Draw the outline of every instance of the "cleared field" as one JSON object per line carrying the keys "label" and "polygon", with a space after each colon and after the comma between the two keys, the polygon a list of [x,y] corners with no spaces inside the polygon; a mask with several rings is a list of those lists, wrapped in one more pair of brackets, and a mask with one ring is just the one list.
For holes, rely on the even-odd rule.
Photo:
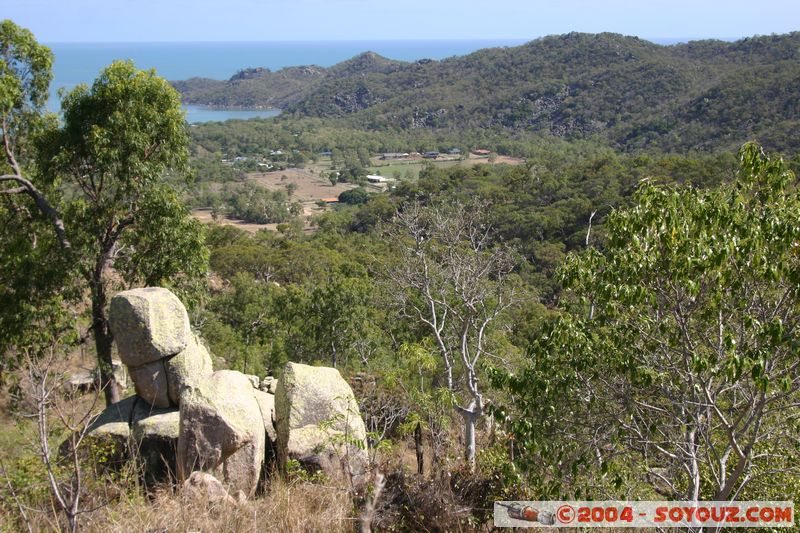
{"label": "cleared field", "polygon": [[286,169],[288,170],[263,173],[256,173],[248,174],[248,181],[253,181],[270,190],[285,190],[288,183],[293,183],[298,187],[292,196],[302,203],[315,202],[323,198],[338,197],[342,192],[354,188],[354,184],[340,183],[332,186],[329,180],[318,175],[302,169]]}
{"label": "cleared field", "polygon": [[215,221],[212,216],[210,208],[200,208],[192,210],[191,215],[202,223],[207,224],[215,223],[221,225],[230,225],[249,232],[254,233],[261,229],[270,229],[274,230],[277,225],[275,224],[254,224],[246,223],[240,220],[230,219],[226,217]]}
{"label": "cleared field", "polygon": [[[337,198],[342,192],[357,187],[349,183],[338,183],[333,187],[329,180],[318,175],[323,169],[324,165],[316,165],[306,169],[288,169],[281,171],[248,174],[247,179],[271,190],[285,190],[288,184],[293,183],[297,186],[291,198],[300,202],[303,208],[304,232],[312,232],[310,218],[331,208],[318,206],[317,202],[324,198]],[[440,167],[449,167],[461,165],[489,164],[488,158],[471,156],[466,161],[453,158],[433,160],[425,160],[419,157],[407,160],[387,162],[375,158],[371,161],[375,164],[367,169],[371,173],[378,173],[382,176],[416,180],[425,164],[433,164]],[[224,218],[217,221],[218,224],[235,226],[246,231],[253,232],[263,229],[276,230],[277,224],[252,224],[233,219]],[[203,223],[214,223],[209,207],[192,210],[192,215]],[[520,164],[525,160],[498,155],[493,163]]]}
{"label": "cleared field", "polygon": [[[313,231],[310,222],[310,218],[325,211],[329,207],[321,207],[317,205],[318,201],[324,198],[337,198],[341,192],[354,188],[354,184],[340,183],[332,186],[329,180],[322,178],[318,175],[302,169],[289,169],[282,171],[249,174],[247,179],[260,185],[270,190],[286,190],[286,186],[291,183],[297,185],[291,199],[301,203],[303,210],[304,232],[309,233]],[[255,233],[262,229],[276,230],[278,224],[255,224],[225,217],[216,221],[217,224],[235,226],[243,230]],[[192,216],[204,223],[214,223],[210,208],[200,208],[192,211]]]}

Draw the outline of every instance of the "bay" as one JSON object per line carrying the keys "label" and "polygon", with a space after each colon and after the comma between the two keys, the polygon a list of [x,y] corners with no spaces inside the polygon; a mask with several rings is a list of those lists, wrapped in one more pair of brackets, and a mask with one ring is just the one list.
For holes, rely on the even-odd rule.
{"label": "bay", "polygon": [[[59,89],[69,90],[81,83],[91,84],[102,69],[116,59],[132,60],[139,69],[155,69],[159,75],[169,80],[176,80],[200,77],[222,80],[229,78],[241,69],[253,67],[264,67],[274,71],[287,66],[312,65],[328,67],[367,51],[371,51],[393,60],[412,61],[423,59],[439,59],[471,53],[482,48],[524,44],[524,40],[497,40],[348,41],[216,42],[122,43],[48,43],[55,56],[53,71],[54,75],[48,109],[56,113],[60,110]],[[198,106],[184,106],[189,123],[276,116],[277,110],[216,109]]]}

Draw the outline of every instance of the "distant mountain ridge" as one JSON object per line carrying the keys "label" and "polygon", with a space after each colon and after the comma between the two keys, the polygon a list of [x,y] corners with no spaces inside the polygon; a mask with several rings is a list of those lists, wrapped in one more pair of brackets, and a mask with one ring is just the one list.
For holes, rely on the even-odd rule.
{"label": "distant mountain ridge", "polygon": [[242,71],[226,82],[196,79],[174,83],[187,103],[247,107],[277,107],[291,115],[336,118],[365,129],[454,128],[484,128],[533,131],[570,139],[598,136],[626,149],[651,147],[668,150],[727,148],[754,137],[773,149],[798,151],[800,142],[795,132],[800,124],[800,31],[789,34],[749,38],[734,42],[710,40],[665,46],[623,35],[574,33],[545,37],[517,47],[482,49],[471,54],[438,61],[399,62],[368,52],[328,68],[310,66],[286,68],[273,72],[265,69]]}
{"label": "distant mountain ridge", "polygon": [[247,68],[236,73],[229,80],[223,81],[206,78],[192,78],[187,80],[171,82],[182,95],[184,103],[224,107],[285,108],[300,101],[311,93],[321,79],[338,79],[376,73],[388,73],[400,69],[405,63],[388,59],[371,52],[366,52],[328,68],[315,65],[286,67],[274,72],[267,68]]}

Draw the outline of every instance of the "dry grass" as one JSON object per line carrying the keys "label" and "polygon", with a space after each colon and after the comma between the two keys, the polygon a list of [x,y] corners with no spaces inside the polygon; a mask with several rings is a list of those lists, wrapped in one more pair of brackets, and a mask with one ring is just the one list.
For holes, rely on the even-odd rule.
{"label": "dry grass", "polygon": [[288,183],[294,183],[297,187],[293,198],[303,203],[314,202],[322,198],[331,197],[337,197],[343,192],[357,186],[350,183],[339,183],[333,186],[327,178],[323,178],[306,170],[300,169],[285,169],[287,170],[262,173],[254,173],[248,174],[248,181],[254,182],[270,190],[285,190]]}
{"label": "dry grass", "polygon": [[[116,500],[92,512],[82,515],[79,521],[79,531],[104,533],[161,532],[308,532],[324,531],[330,533],[356,531],[358,523],[350,495],[344,490],[307,482],[286,483],[276,479],[271,485],[269,492],[257,498],[234,505],[210,504],[206,501],[192,499],[180,493],[164,490],[151,497],[132,495],[133,491],[118,492]],[[59,526],[53,513],[42,510],[28,512],[31,529],[35,531],[57,530]],[[18,517],[0,512],[0,531],[22,531],[23,524]]]}
{"label": "dry grass", "polygon": [[191,500],[181,494],[165,491],[158,494],[149,502],[143,498],[116,502],[90,515],[83,521],[82,530],[92,532],[171,531],[197,531],[210,532],[225,531],[248,532],[279,531],[311,531],[344,532],[353,531],[356,525],[350,496],[344,491],[326,486],[303,482],[287,483],[274,479],[268,493],[256,499],[233,506],[220,504],[211,507],[206,501]]}

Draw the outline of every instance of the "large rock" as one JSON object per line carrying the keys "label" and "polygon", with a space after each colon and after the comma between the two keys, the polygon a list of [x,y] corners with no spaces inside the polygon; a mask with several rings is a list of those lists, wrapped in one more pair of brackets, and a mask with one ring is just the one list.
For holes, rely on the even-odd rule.
{"label": "large rock", "polygon": [[175,295],[167,289],[153,287],[134,289],[118,293],[110,303],[109,320],[122,362],[131,367],[138,367],[157,360],[175,355],[185,349],[190,340],[190,325],[188,315],[183,305]]}
{"label": "large rock", "polygon": [[278,383],[275,399],[275,418],[277,434],[277,457],[280,470],[285,473],[288,460],[296,460],[308,470],[322,470],[333,479],[343,476],[357,487],[363,486],[367,479],[368,456],[366,450],[366,429],[352,390],[335,368],[317,367],[288,362]]}
{"label": "large rock", "polygon": [[210,507],[212,507],[222,504],[234,506],[238,503],[227,491],[220,481],[210,474],[198,471],[192,473],[183,484],[183,494],[196,503],[204,503]]}
{"label": "large rock", "polygon": [[158,484],[173,482],[176,478],[176,464],[177,444],[179,436],[179,412],[176,408],[168,409],[153,409],[144,401],[138,403],[134,409],[131,429],[131,447],[142,469],[144,485],[150,490]]}
{"label": "large rock", "polygon": [[[68,381],[69,386],[75,391],[86,392],[99,388],[100,384],[100,373],[97,368],[89,369],[82,368],[75,371],[70,374]],[[112,370],[118,386],[122,389],[126,389],[128,385],[128,374],[124,365],[118,360],[112,359]]]}
{"label": "large rock", "polygon": [[274,445],[277,440],[277,435],[274,423],[274,415],[275,399],[274,395],[266,393],[260,390],[254,390],[254,394],[258,403],[263,421],[267,437]]}
{"label": "large rock", "polygon": [[[131,456],[130,442],[130,423],[134,409],[139,399],[134,395],[109,406],[92,421],[85,436],[78,446],[78,453],[82,459],[95,467],[98,473],[113,471],[118,471],[127,463]],[[69,457],[72,453],[74,441],[79,435],[76,433],[64,441],[59,448],[60,457]]]}
{"label": "large rock", "polygon": [[277,379],[271,376],[267,376],[260,380],[259,386],[259,390],[271,394],[275,395],[277,388]]}
{"label": "large rock", "polygon": [[176,355],[165,361],[168,395],[170,402],[174,405],[179,405],[181,392],[195,386],[204,378],[208,376],[213,372],[211,355],[196,336],[192,335],[185,349]]}
{"label": "large rock", "polygon": [[129,374],[134,384],[136,394],[154,407],[159,408],[166,408],[171,406],[168,388],[168,381],[166,368],[163,361],[158,360],[136,367],[129,367]]}
{"label": "large rock", "polygon": [[178,444],[178,479],[184,482],[193,471],[217,472],[222,474],[223,481],[233,490],[241,490],[248,496],[252,495],[257,486],[265,454],[265,429],[263,417],[251,383],[247,376],[236,371],[225,370],[214,373],[201,380],[196,386],[185,390],[180,399],[180,432]]}

